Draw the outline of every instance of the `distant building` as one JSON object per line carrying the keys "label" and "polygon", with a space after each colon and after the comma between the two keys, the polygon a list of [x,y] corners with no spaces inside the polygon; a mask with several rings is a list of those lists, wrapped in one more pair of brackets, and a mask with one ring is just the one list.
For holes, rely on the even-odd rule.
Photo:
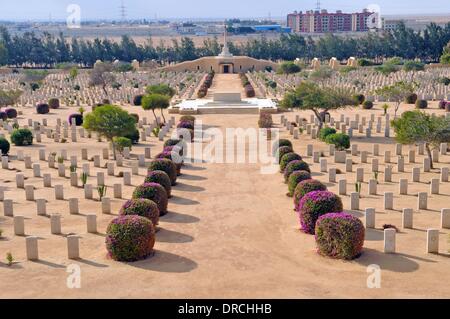
{"label": "distant building", "polygon": [[383,24],[383,30],[390,31],[394,31],[398,28],[401,23],[405,23],[404,22],[403,20],[388,20],[383,18],[382,20]]}
{"label": "distant building", "polygon": [[251,27],[257,32],[262,33],[268,32],[281,33],[289,33],[293,30],[289,27],[284,27],[280,25],[256,25],[254,26]]}
{"label": "distant building", "polygon": [[302,33],[317,33],[340,32],[364,32],[369,31],[368,23],[369,17],[373,14],[364,8],[363,12],[357,13],[344,13],[339,10],[335,13],[331,13],[326,10],[312,10],[304,12],[301,11],[288,14],[287,19],[287,26],[292,29],[293,32]]}

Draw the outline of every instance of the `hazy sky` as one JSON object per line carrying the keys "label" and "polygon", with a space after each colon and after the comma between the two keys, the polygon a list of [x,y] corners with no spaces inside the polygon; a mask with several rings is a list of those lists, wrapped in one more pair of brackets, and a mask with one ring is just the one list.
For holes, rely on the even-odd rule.
{"label": "hazy sky", "polygon": [[[158,18],[216,18],[239,17],[268,17],[269,13],[274,17],[281,17],[295,10],[306,10],[315,8],[317,0],[174,0],[123,0],[128,12],[128,18],[143,18],[154,19],[156,14]],[[48,19],[50,15],[55,19],[65,19],[67,15],[66,9],[69,4],[78,4],[81,8],[81,14],[82,20],[99,19],[119,19],[121,0],[0,0],[0,20],[36,20]],[[321,0],[322,7],[332,11],[339,9],[346,11],[358,11],[370,4],[379,4],[382,14],[418,14],[422,13],[433,14],[450,13],[450,0]]]}

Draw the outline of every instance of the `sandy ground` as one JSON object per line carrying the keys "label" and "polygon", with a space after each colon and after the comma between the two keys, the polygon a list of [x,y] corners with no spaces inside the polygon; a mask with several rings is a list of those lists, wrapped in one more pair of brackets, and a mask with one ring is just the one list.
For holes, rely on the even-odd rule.
{"label": "sandy ground", "polygon": [[[5,198],[13,199],[15,214],[26,216],[26,234],[39,237],[40,262],[25,261],[25,237],[14,236],[12,218],[0,216],[0,227],[4,232],[4,239],[0,240],[0,298],[275,298],[417,298],[450,298],[450,260],[447,255],[449,230],[440,230],[440,254],[425,254],[426,228],[440,228],[440,208],[450,207],[450,183],[441,184],[441,195],[430,195],[428,211],[414,212],[414,230],[402,230],[397,236],[397,254],[384,255],[382,224],[389,223],[401,227],[401,208],[416,208],[416,192],[429,190],[429,179],[439,176],[437,172],[422,174],[422,183],[410,184],[410,196],[398,196],[398,178],[410,178],[412,166],[421,166],[422,157],[417,156],[417,164],[406,164],[406,173],[397,173],[394,165],[393,183],[380,183],[378,192],[393,191],[395,195],[395,211],[384,211],[382,195],[367,196],[367,183],[363,184],[361,208],[377,207],[377,229],[367,231],[364,253],[359,259],[349,262],[327,259],[316,254],[314,236],[301,234],[291,198],[286,197],[287,188],[280,174],[264,175],[260,173],[261,164],[225,164],[203,163],[186,166],[170,201],[168,215],[162,218],[153,257],[136,263],[118,263],[107,258],[104,234],[108,223],[116,216],[102,215],[99,201],[84,200],[83,190],[69,186],[69,179],[57,178],[57,171],[48,169],[46,162],[41,162],[42,173],[51,172],[54,184],[64,183],[66,198],[76,197],[80,199],[80,216],[69,215],[68,201],[54,201],[54,190],[43,188],[42,179],[32,177],[32,170],[24,169],[24,163],[13,159],[9,166],[21,170],[28,178],[25,182],[36,186],[36,198],[48,198],[48,213],[61,213],[63,234],[76,233],[82,237],[80,244],[81,260],[71,261],[67,259],[66,241],[64,236],[51,235],[49,218],[36,216],[35,203],[25,201],[24,190],[15,189],[15,171],[0,170],[0,187],[6,187]],[[23,149],[37,162],[39,148],[44,147],[49,152],[67,148],[69,155],[79,154],[82,147],[89,148],[89,157],[100,153],[106,144],[84,138],[75,144],[56,144],[44,136],[41,144]],[[207,115],[198,117],[208,127],[223,129],[231,127],[256,127],[258,115]],[[389,148],[394,155],[394,141],[377,135],[369,141],[357,134],[352,143],[357,143],[360,149],[372,151],[372,143],[380,143],[380,171],[384,168],[383,153]],[[367,265],[376,264],[382,268],[381,289],[367,289]],[[74,263],[81,266],[81,289],[69,289],[66,284],[67,276],[66,267]],[[293,140],[297,152],[304,155],[308,143],[328,154],[328,146],[304,135],[298,140]],[[86,213],[97,213],[100,235],[86,234],[85,217]],[[161,143],[153,138],[132,149],[134,154],[143,154],[143,146],[151,146],[153,156],[162,148]],[[50,126],[55,125],[57,117],[66,118],[73,110],[63,108],[48,115]],[[113,211],[117,212],[122,203],[131,196],[134,187],[123,187],[124,200],[112,200]],[[358,113],[369,118],[371,111],[381,116],[382,110],[378,105],[373,111],[349,110],[342,111],[351,117]],[[327,174],[319,173],[319,164],[313,164],[311,158],[304,157],[312,166],[314,177],[324,182],[328,181]],[[39,121],[43,116],[35,115],[32,109],[26,109],[19,122],[24,126],[29,116]],[[359,156],[354,158],[354,170],[362,165],[366,168],[366,181],[371,177],[369,164],[359,164]],[[17,262],[11,267],[5,265],[5,254],[10,251]],[[132,183],[137,186],[144,180],[145,169],[141,167],[140,176],[133,176]],[[354,173],[346,173],[349,191],[353,191]],[[450,155],[441,156],[439,167],[450,164]],[[107,185],[121,182],[121,178],[106,176]],[[91,165],[90,183],[96,184],[96,169]],[[337,167],[345,171],[343,164],[335,165],[328,156],[329,167]],[[349,209],[349,196],[342,196],[345,208]],[[337,192],[337,184],[326,183],[331,191]],[[138,110],[141,115],[152,119],[151,114]],[[297,113],[286,113],[289,119],[294,120]],[[289,137],[288,133],[283,128],[281,137]],[[280,115],[274,115],[275,122],[280,123]],[[363,219],[362,211],[352,213]],[[18,148],[12,147],[11,155],[15,155]],[[309,113],[300,113],[304,118],[309,118]],[[405,156],[409,147],[403,147]],[[111,186],[107,194],[112,197]]]}

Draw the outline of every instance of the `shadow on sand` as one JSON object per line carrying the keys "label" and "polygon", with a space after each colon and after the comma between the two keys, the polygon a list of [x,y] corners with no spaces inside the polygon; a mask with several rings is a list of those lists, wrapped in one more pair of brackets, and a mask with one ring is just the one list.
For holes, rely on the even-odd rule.
{"label": "shadow on sand", "polygon": [[171,273],[186,273],[191,271],[197,268],[198,264],[192,260],[181,256],[162,251],[156,250],[153,256],[145,260],[133,263],[129,263],[129,265],[137,268],[154,271],[160,272]]}

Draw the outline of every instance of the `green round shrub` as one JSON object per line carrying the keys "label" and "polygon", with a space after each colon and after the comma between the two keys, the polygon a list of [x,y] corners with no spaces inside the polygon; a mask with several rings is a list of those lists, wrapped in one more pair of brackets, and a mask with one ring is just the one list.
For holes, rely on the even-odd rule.
{"label": "green round shrub", "polygon": [[172,186],[176,186],[177,174],[177,169],[175,163],[174,164],[171,160],[164,158],[162,159],[156,159],[152,161],[149,165],[148,170],[148,172],[155,171],[164,171],[169,177],[171,181]]}
{"label": "green round shrub", "polygon": [[33,136],[31,130],[27,129],[17,129],[12,132],[11,137],[11,142],[16,146],[21,146],[32,145],[33,143]]}
{"label": "green round shrub", "polygon": [[310,180],[311,176],[310,172],[299,170],[301,171],[296,171],[292,172],[289,178],[288,182],[289,196],[293,197],[296,188],[299,183],[306,180]]}
{"label": "green round shrub", "polygon": [[136,106],[141,106],[142,104],[142,100],[144,96],[142,95],[136,95],[135,97],[134,95],[133,101],[133,105]]}
{"label": "green round shrub", "polygon": [[415,105],[417,109],[426,109],[428,106],[428,102],[425,100],[417,100]]}
{"label": "green round shrub", "polygon": [[[298,171],[305,171],[309,173],[310,173],[310,169],[308,164],[302,160],[296,160],[292,161],[287,165],[285,170],[284,173],[285,182],[288,183],[290,177],[293,172]],[[308,177],[311,178],[311,176]]]}
{"label": "green round shrub", "polygon": [[341,133],[335,133],[337,134],[332,134],[327,136],[326,140],[325,140],[327,144],[331,144],[335,145],[336,149],[340,151],[345,150],[350,148],[350,138],[348,135]]}
{"label": "green round shrub", "polygon": [[140,139],[140,134],[138,129],[137,129],[132,133],[124,136],[124,137],[129,139],[130,141],[131,139],[132,144],[138,144]]}
{"label": "green round shrub", "polygon": [[138,199],[142,198],[154,201],[158,206],[160,212],[160,216],[167,214],[168,198],[167,194],[164,188],[160,184],[154,183],[145,183],[135,188],[132,197],[134,199]]}
{"label": "green round shrub", "polygon": [[353,98],[357,103],[359,105],[363,104],[365,100],[365,96],[362,94],[357,94],[353,96]]}
{"label": "green round shrub", "polygon": [[343,210],[343,206],[341,198],[333,193],[326,191],[314,191],[307,194],[301,199],[297,208],[298,215],[300,220],[301,228],[305,233],[310,234],[314,234],[316,222],[319,217],[326,214],[336,212],[340,212]]}
{"label": "green round shrub", "polygon": [[417,94],[414,93],[409,95],[405,98],[405,103],[408,104],[415,104],[418,98]]}
{"label": "green round shrub", "polygon": [[374,103],[371,101],[364,101],[363,105],[362,103],[363,109],[369,110],[373,108],[374,107]]}
{"label": "green round shrub", "polygon": [[170,177],[164,171],[160,171],[156,170],[157,171],[150,171],[145,179],[145,183],[155,183],[159,184],[164,187],[168,196],[168,198],[171,198],[171,191],[172,189]]}
{"label": "green round shrub", "polygon": [[135,215],[147,218],[153,223],[154,227],[158,226],[160,214],[159,209],[156,203],[150,200],[141,198],[139,199],[131,199],[124,203],[119,212],[119,215]]}
{"label": "green round shrub", "polygon": [[280,172],[284,172],[287,166],[291,161],[298,160],[302,161],[302,157],[299,154],[292,152],[284,155],[283,156],[280,161]]}
{"label": "green round shrub", "polygon": [[123,137],[115,137],[113,140],[113,142],[117,151],[122,154],[124,150],[127,146],[131,151],[132,146],[132,142],[129,138]]}
{"label": "green round shrub", "polygon": [[278,163],[280,163],[283,156],[289,153],[293,153],[294,152],[292,148],[293,147],[287,146],[281,146],[277,151],[275,156],[278,160]]}
{"label": "green round shrub", "polygon": [[0,137],[0,150],[2,155],[6,155],[8,154],[10,149],[10,145],[9,141],[2,137]]}
{"label": "green round shrub", "polygon": [[326,128],[322,128],[319,132],[319,138],[321,141],[325,141],[327,137],[327,136],[338,133],[337,132],[336,129],[328,127],[324,127]]}
{"label": "green round shrub", "polygon": [[49,98],[48,104],[51,109],[58,109],[60,107],[60,103],[59,99],[55,98],[51,98],[50,100]]}
{"label": "green round shrub", "polygon": [[361,255],[365,238],[365,229],[362,222],[357,218],[351,215],[344,213],[329,213],[318,218],[315,228],[315,238],[319,254],[333,258],[339,259],[350,260],[357,258]]}
{"label": "green round shrub", "polygon": [[190,115],[185,115],[181,117],[179,121],[182,122],[190,122],[194,124],[196,120],[196,118],[194,116]]}
{"label": "green round shrub", "polygon": [[277,151],[280,147],[287,146],[292,148],[293,150],[293,145],[291,141],[286,139],[280,139],[274,143],[272,147],[272,152],[273,156],[275,156]]}
{"label": "green round shrub", "polygon": [[326,185],[321,182],[317,180],[311,179],[303,181],[301,181],[296,187],[294,193],[294,203],[295,207],[298,207],[298,205],[301,199],[307,194],[314,191],[326,191],[327,189]]}
{"label": "green round shrub", "polygon": [[152,222],[148,219],[140,216],[133,215],[120,216],[112,221],[107,228],[106,237],[106,247],[109,255],[113,260],[125,262],[132,262],[144,259],[152,254],[155,241],[155,230]]}
{"label": "green round shrub", "polygon": [[48,114],[49,112],[49,105],[47,104],[41,103],[36,106],[36,112],[39,114]]}

